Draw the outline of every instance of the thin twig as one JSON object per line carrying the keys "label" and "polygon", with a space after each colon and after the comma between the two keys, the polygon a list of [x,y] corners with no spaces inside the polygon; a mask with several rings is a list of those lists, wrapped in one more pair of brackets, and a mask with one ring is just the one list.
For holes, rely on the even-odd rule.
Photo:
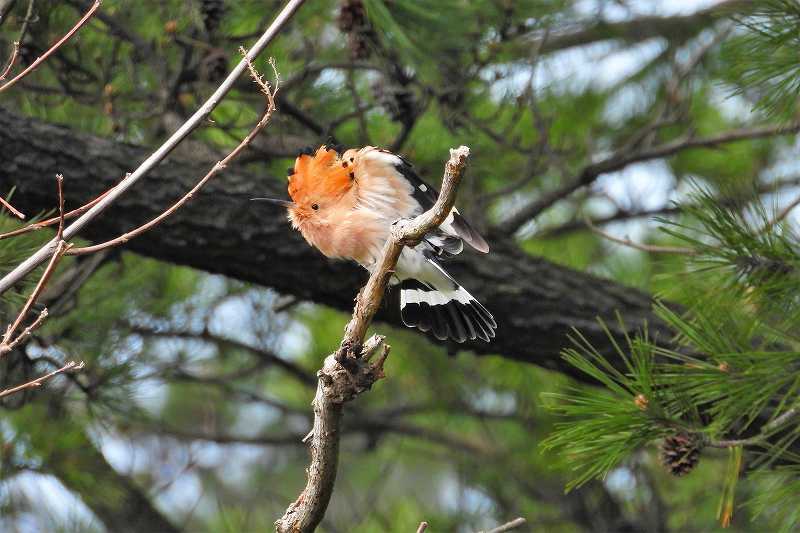
{"label": "thin twig", "polygon": [[85,255],[123,244],[156,226],[173,214],[196,195],[201,188],[212,178],[227,167],[250,143],[268,124],[276,108],[275,99],[280,83],[278,72],[273,60],[269,59],[275,76],[275,88],[271,89],[252,65],[245,51],[241,49],[252,78],[266,98],[267,105],[259,121],[242,141],[223,159],[215,164],[209,171],[191,190],[166,210],[148,222],[120,236],[105,242],[90,246],[73,248],[68,251],[66,255]]}
{"label": "thin twig", "polygon": [[0,391],[0,398],[2,398],[29,388],[36,388],[42,385],[44,382],[57,375],[68,371],[73,372],[81,370],[84,366],[84,362],[79,362],[71,361],[60,368],[33,380],[18,386]]}
{"label": "thin twig", "polygon": [[[322,369],[317,373],[319,380],[313,403],[314,411],[314,426],[304,441],[310,441],[311,460],[306,487],[275,524],[277,533],[312,532],[323,518],[333,491],[337,467],[342,415],[344,404],[370,388],[377,380],[383,377],[383,367],[390,347],[383,342],[383,337],[377,335],[363,342],[368,327],[381,302],[389,280],[404,246],[415,243],[426,233],[443,222],[453,208],[456,194],[470,150],[463,146],[451,150],[439,197],[431,209],[409,221],[400,221],[393,226],[380,258],[372,269],[368,281],[357,297],[351,321],[349,322],[339,349],[325,359]],[[374,363],[370,361],[378,353]]]}
{"label": "thin twig", "polygon": [[82,18],[75,24],[71,30],[55,43],[43,54],[39,57],[24,70],[4,84],[0,86],[0,93],[6,90],[15,84],[34,70],[60,47],[65,43],[91,19],[95,11],[101,6],[101,0],[96,0],[92,6]]}
{"label": "thin twig", "polygon": [[0,197],[0,204],[12,213],[19,218],[24,220],[26,218],[24,214],[15,208],[7,201],[4,198]]}
{"label": "thin twig", "polygon": [[576,178],[556,189],[547,192],[500,223],[497,229],[501,232],[508,234],[514,233],[523,225],[554,204],[567,197],[577,190],[589,185],[602,175],[623,169],[631,164],[668,157],[689,149],[704,148],[712,148],[728,143],[796,133],[800,130],[800,121],[788,124],[761,126],[731,130],[713,136],[698,138],[689,135],[649,148],[632,152],[625,150],[619,151],[601,161],[587,165]]}
{"label": "thin twig", "polygon": [[492,529],[481,533],[502,533],[513,530],[526,524],[527,522],[525,518],[519,517],[515,519]]}
{"label": "thin twig", "polygon": [[36,286],[13,323],[9,325],[0,342],[0,357],[11,351],[25,338],[34,330],[39,326],[47,315],[47,308],[43,309],[38,318],[17,337],[15,339],[13,335],[19,327],[46,285],[60,260],[71,245],[62,240],[57,246],[55,251],[52,256],[50,261]]}
{"label": "thin twig", "polygon": [[417,530],[416,533],[424,533],[427,528],[428,528],[428,522],[424,521],[422,521],[419,525]]}
{"label": "thin twig", "polygon": [[[59,224],[62,220],[62,215],[41,221],[36,222],[8,232],[0,234],[0,240],[39,230],[52,225]],[[86,204],[74,210],[64,213],[63,220],[68,220],[85,212],[100,201],[104,197],[111,192],[113,188],[104,192],[99,196]]]}
{"label": "thin twig", "polygon": [[0,76],[0,81],[5,80],[13,67],[19,54],[20,45],[24,42],[28,29],[30,23],[33,17],[34,8],[35,4],[35,0],[29,0],[27,10],[17,40],[12,45],[12,52],[5,68]]}
{"label": "thin twig", "polygon": [[30,310],[41,294],[60,260],[71,246],[62,239],[63,233],[64,204],[63,197],[63,176],[59,174],[56,178],[59,201],[59,215],[58,244],[49,263],[36,286],[23,306],[13,323],[8,326],[0,342],[0,357],[11,351],[23,340],[39,327],[47,316],[47,308],[43,309],[34,322],[23,330],[20,335],[14,338],[14,334],[26,317]]}
{"label": "thin twig", "polygon": [[56,176],[59,214],[58,219],[58,227],[56,237],[59,241],[63,241],[64,217],[64,206],[63,183],[64,178],[62,174],[57,174]]}
{"label": "thin twig", "polygon": [[716,448],[730,448],[738,446],[751,446],[764,443],[773,432],[800,415],[800,407],[794,407],[789,409],[781,415],[763,426],[757,435],[745,439],[725,440],[711,440],[706,443],[708,446]]}
{"label": "thin twig", "polygon": [[[243,59],[238,64],[200,108],[173,134],[132,173],[125,178],[96,204],[69,226],[64,229],[64,239],[69,240],[88,224],[109,207],[122,195],[168,155],[181,142],[194,130],[201,125],[226,94],[233,88],[238,78],[247,68],[248,61]],[[305,0],[289,0],[270,26],[250,49],[247,55],[247,60],[253,61],[278,34]],[[50,256],[58,243],[54,238],[0,280],[0,293],[1,295]]]}
{"label": "thin twig", "polygon": [[800,204],[800,195],[791,202],[780,211],[770,220],[765,223],[758,233],[761,234],[765,233],[773,227],[785,219],[789,215],[792,210]]}
{"label": "thin twig", "polygon": [[0,81],[3,81],[7,76],[13,67],[17,58],[19,50],[19,43],[15,41],[12,44],[12,51],[6,66],[0,75]]}
{"label": "thin twig", "polygon": [[610,241],[635,249],[651,253],[664,253],[686,255],[697,255],[697,251],[691,248],[649,245],[638,243],[626,238],[618,238],[599,228],[592,224],[592,223],[587,217],[585,220],[586,227],[594,233]]}
{"label": "thin twig", "polygon": [[[672,216],[682,212],[687,205],[670,204],[662,207],[649,210],[641,209],[620,209],[616,212],[602,217],[591,218],[590,222],[596,226],[602,226],[613,222],[626,221],[639,218],[647,218],[657,216]],[[544,239],[555,238],[573,232],[587,229],[585,218],[576,217],[572,220],[561,225],[543,228],[535,234],[536,238]],[[759,185],[754,194],[754,200],[763,194],[774,193],[787,187],[794,187],[800,184],[800,177],[794,176],[778,181]],[[732,198],[717,198],[720,206],[734,206],[740,203],[740,199]],[[695,207],[691,203],[689,206]]]}
{"label": "thin twig", "polygon": [[253,354],[267,364],[274,365],[295,378],[303,384],[313,386],[317,384],[313,374],[295,363],[277,355],[273,352],[262,347],[250,345],[234,339],[216,335],[207,330],[197,333],[182,331],[157,329],[151,329],[135,324],[127,324],[133,333],[150,336],[196,339],[221,346],[223,348],[227,347]]}

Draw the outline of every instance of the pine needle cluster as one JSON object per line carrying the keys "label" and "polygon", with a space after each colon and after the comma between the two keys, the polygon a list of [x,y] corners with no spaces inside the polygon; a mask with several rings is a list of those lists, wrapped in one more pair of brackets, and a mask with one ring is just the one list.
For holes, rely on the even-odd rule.
{"label": "pine needle cluster", "polygon": [[[601,354],[577,332],[574,339],[575,347],[564,352],[564,359],[607,389],[577,388],[548,398],[551,407],[563,420],[542,446],[567,456],[576,474],[568,489],[604,476],[639,450],[652,443],[661,443],[664,466],[675,475],[687,474],[708,450],[729,449],[731,454],[720,510],[723,525],[730,521],[735,485],[742,472],[758,472],[767,484],[774,475],[789,479],[785,485],[796,486],[800,472],[800,339],[795,328],[800,312],[798,265],[800,258],[800,239],[761,204],[747,208],[715,199],[709,192],[700,190],[687,202],[691,223],[667,222],[663,231],[694,249],[681,280],[689,289],[684,308],[658,303],[655,314],[675,332],[673,339],[649,339],[646,326],[639,337],[623,339],[612,355]],[[800,493],[783,490],[768,498],[762,496],[752,503],[761,512],[779,513],[787,529],[800,524],[796,510]]]}
{"label": "pine needle cluster", "polygon": [[798,94],[800,94],[800,64],[797,60],[797,51],[800,46],[800,4],[797,0],[762,0],[755,3],[749,16],[738,21],[746,32],[729,41],[724,50],[723,59],[729,68],[730,78],[736,88],[733,93],[752,97],[758,108],[772,115],[796,115]]}

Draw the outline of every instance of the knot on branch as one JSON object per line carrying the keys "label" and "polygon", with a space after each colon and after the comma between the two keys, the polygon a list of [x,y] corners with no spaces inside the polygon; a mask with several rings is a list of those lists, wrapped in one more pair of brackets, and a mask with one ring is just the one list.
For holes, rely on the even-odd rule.
{"label": "knot on branch", "polygon": [[351,400],[360,394],[370,389],[375,382],[384,377],[383,367],[389,352],[390,346],[384,343],[385,336],[373,335],[363,346],[358,357],[346,357],[341,359],[335,354],[327,357],[321,370],[317,373],[320,383],[322,395],[326,401],[337,404],[341,404]]}

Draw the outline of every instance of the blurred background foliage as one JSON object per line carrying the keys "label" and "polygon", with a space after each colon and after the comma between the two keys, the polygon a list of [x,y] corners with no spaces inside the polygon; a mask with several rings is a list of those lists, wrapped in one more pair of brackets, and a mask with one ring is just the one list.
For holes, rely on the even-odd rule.
{"label": "blurred background foliage", "polygon": [[[713,205],[689,194],[701,183],[716,204],[759,202],[776,211],[797,193],[796,141],[777,132],[735,135],[783,124],[796,132],[798,7],[796,2],[597,0],[309,0],[269,51],[281,72],[280,112],[241,162],[259,174],[282,179],[299,148],[332,138],[349,146],[372,144],[400,151],[429,179],[438,175],[448,147],[468,143],[474,156],[458,204],[488,235],[513,234],[524,252],[608,277],[695,308],[723,281],[697,281],[687,260],[620,247],[588,229],[585,219],[617,236],[659,245],[684,245],[680,234],[659,231],[655,215],[694,229]],[[85,371],[3,400],[0,431],[3,437],[0,529],[7,531],[154,531],[165,525],[193,531],[266,531],[302,488],[308,455],[300,440],[309,430],[316,369],[340,339],[346,315],[263,288],[115,250],[94,259],[64,261],[58,273],[70,286],[43,296],[52,316],[25,348],[0,362],[4,386],[19,383],[74,358],[87,362]],[[576,477],[576,447],[557,440],[545,451],[540,446],[559,419],[542,397],[576,391],[613,407],[614,399],[596,386],[510,359],[449,352],[417,334],[377,324],[393,345],[386,378],[347,409],[338,483],[322,531],[413,531],[423,519],[436,531],[474,531],[524,515],[531,531],[714,531],[728,453],[710,450],[690,476],[674,478],[660,466],[655,444],[647,444],[610,465],[606,476],[565,493],[564,487]],[[126,142],[155,146],[201,103],[283,3],[271,0],[130,2],[105,0],[98,16],[34,75],[1,98],[0,105],[41,119]],[[769,531],[791,522],[791,507],[777,506],[766,494],[797,498],[797,478],[766,470],[739,482],[733,531]],[[213,160],[245,135],[261,111],[261,97],[244,79],[182,153]],[[80,0],[37,0],[19,53],[22,65],[31,61],[73,24],[88,4]],[[617,162],[556,203],[531,211],[541,194],[570,184],[592,164]],[[7,272],[48,235],[0,240],[0,272]],[[1,21],[0,51],[18,38],[29,1],[17,0]],[[28,285],[2,300],[2,317],[12,317]],[[683,141],[735,136],[694,149]],[[0,231],[18,224],[3,216]],[[269,74],[264,57],[256,65]]]}

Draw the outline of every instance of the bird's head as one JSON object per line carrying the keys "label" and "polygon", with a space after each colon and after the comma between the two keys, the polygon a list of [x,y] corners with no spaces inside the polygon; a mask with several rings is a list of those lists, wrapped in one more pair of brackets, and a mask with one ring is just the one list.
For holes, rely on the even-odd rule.
{"label": "bird's head", "polygon": [[296,158],[294,166],[288,170],[288,192],[292,201],[276,200],[259,198],[258,200],[267,200],[283,205],[288,208],[289,217],[294,227],[301,230],[305,227],[324,225],[332,210],[353,185],[354,178],[353,157],[349,157],[351,150],[342,155],[334,148],[324,145],[315,151],[309,147]]}

